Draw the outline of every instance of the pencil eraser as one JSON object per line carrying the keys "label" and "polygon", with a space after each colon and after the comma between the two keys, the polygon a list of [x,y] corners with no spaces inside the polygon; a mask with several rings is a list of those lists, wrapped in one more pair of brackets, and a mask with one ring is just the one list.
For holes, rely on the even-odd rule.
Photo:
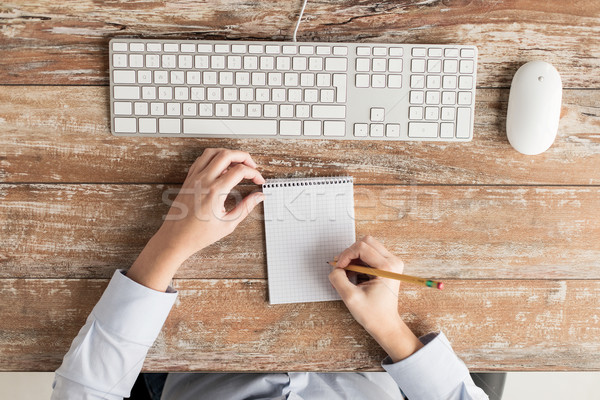
{"label": "pencil eraser", "polygon": [[439,290],[443,290],[444,286],[443,282],[438,282],[437,287]]}

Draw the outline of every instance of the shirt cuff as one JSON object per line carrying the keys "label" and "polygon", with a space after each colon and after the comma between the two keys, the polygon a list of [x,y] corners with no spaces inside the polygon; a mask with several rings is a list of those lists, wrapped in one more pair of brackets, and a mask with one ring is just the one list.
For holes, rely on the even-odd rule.
{"label": "shirt cuff", "polygon": [[412,400],[423,398],[434,399],[442,399],[459,386],[463,381],[469,377],[469,371],[461,360],[457,357],[445,335],[441,333],[430,333],[419,338],[424,346],[412,355],[394,364],[389,356],[383,360],[382,366],[392,377],[407,397]]}
{"label": "shirt cuff", "polygon": [[127,277],[124,270],[116,270],[109,284],[101,298],[92,311],[92,315],[108,330],[124,339],[150,347],[160,332],[165,321],[177,297],[177,293],[170,285],[165,292],[160,292],[141,285]]}

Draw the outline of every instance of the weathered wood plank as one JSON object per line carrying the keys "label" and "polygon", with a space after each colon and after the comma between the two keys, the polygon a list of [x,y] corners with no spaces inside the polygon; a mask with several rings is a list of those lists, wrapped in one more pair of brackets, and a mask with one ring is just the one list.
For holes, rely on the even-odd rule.
{"label": "weathered wood plank", "polygon": [[[352,318],[341,302],[312,303],[270,306],[266,301],[266,280],[176,280],[174,284],[179,291],[179,298],[145,364],[145,370],[195,371],[321,371],[380,370],[379,363],[385,354]],[[600,370],[600,282],[587,280],[563,281],[524,281],[502,280],[464,281],[448,281],[444,292],[404,285],[399,296],[399,309],[417,335],[440,329],[445,332],[458,354],[471,369],[480,370]],[[0,370],[51,371],[58,367],[65,352],[106,285],[106,280],[31,280],[1,279],[0,284]]]}
{"label": "weathered wood plank", "polygon": [[[600,36],[600,5],[595,0],[563,1],[480,1],[447,0],[441,1],[399,1],[365,2],[328,0],[308,3],[299,35],[300,41],[358,41],[411,43],[474,44],[480,49],[479,86],[506,87],[519,65],[529,60],[542,58],[554,64],[560,72],[566,87],[600,87],[600,51],[594,39]],[[289,40],[301,5],[299,1],[250,2],[241,0],[204,2],[201,7],[185,0],[132,2],[63,1],[38,0],[20,4],[0,4],[0,48],[4,54],[0,62],[0,82],[15,84],[104,84],[108,83],[107,64],[107,45],[109,38],[122,35],[132,36],[213,39]]]}
{"label": "weathered wood plank", "polygon": [[504,132],[508,90],[479,89],[477,99],[474,140],[469,143],[451,144],[437,143],[353,141],[192,139],[186,138],[120,138],[110,135],[108,116],[108,87],[2,87],[0,97],[0,182],[182,182],[191,163],[207,147],[222,147],[244,149],[254,156],[265,176],[320,175],[351,174],[359,183],[446,184],[558,184],[577,185],[600,184],[599,166],[600,162],[600,90],[565,90],[563,102],[563,116],[556,141],[546,153],[533,157],[521,155],[510,147]]}
{"label": "weathered wood plank", "polygon": [[[600,219],[597,211],[600,207],[600,187],[473,187],[439,186],[369,186],[355,185],[356,228],[358,236],[369,234],[379,238],[394,252],[405,260],[407,272],[415,275],[467,279],[505,278],[600,279]],[[76,278],[108,278],[116,268],[128,268],[146,242],[158,228],[168,208],[162,199],[177,187],[159,185],[0,185],[0,250],[0,277]],[[188,278],[266,278],[264,231],[260,208],[231,235],[190,259],[181,269],[178,276]],[[245,193],[256,188],[248,185],[241,190]]]}

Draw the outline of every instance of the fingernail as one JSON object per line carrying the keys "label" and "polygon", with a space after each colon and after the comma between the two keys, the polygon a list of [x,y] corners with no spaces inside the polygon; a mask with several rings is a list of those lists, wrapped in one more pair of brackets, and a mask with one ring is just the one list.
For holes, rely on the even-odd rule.
{"label": "fingernail", "polygon": [[260,192],[256,192],[258,193],[255,196],[256,202],[257,204],[263,201],[264,201],[265,197],[264,193]]}

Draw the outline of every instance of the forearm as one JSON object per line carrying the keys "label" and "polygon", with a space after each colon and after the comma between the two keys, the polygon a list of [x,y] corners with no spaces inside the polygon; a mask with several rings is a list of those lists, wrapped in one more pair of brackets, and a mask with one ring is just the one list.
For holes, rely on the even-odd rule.
{"label": "forearm", "polygon": [[187,258],[188,254],[183,253],[166,230],[162,227],[150,240],[126,274],[129,278],[138,283],[149,288],[162,292],[166,290],[179,267]]}
{"label": "forearm", "polygon": [[380,345],[387,353],[393,362],[397,362],[408,357],[424,346],[421,342],[399,316],[396,317],[384,324],[371,329],[367,328],[367,330],[370,334]]}

